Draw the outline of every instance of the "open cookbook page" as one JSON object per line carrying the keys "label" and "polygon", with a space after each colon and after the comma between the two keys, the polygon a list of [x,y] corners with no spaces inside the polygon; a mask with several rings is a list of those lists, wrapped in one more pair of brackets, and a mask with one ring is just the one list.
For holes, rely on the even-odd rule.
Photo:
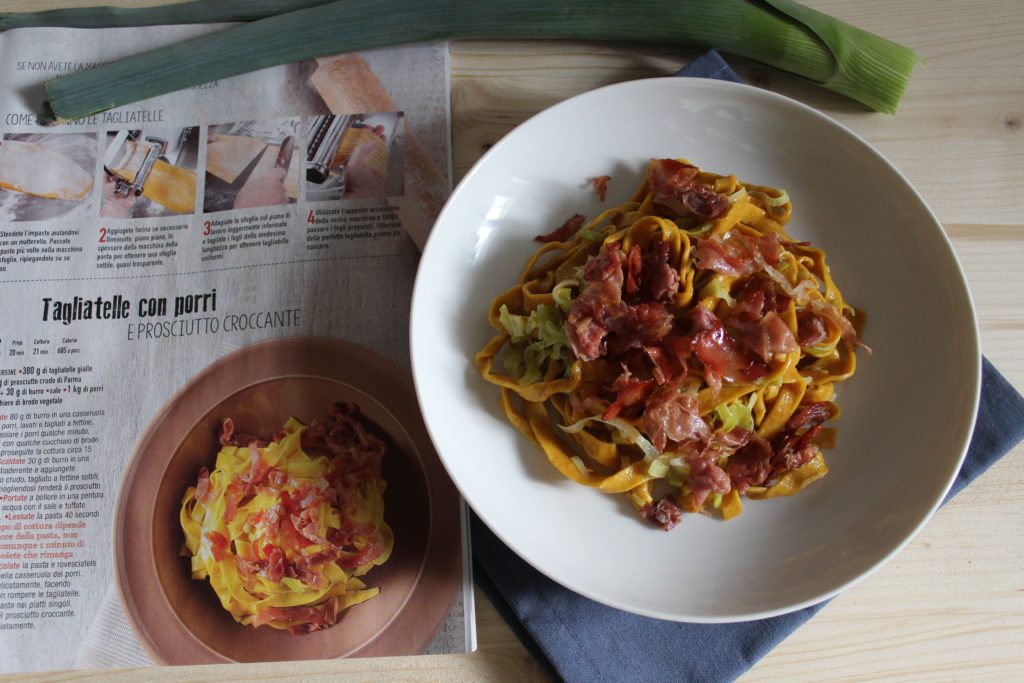
{"label": "open cookbook page", "polygon": [[476,647],[464,506],[437,458],[423,425],[408,371],[408,315],[419,250],[450,188],[447,45],[419,45],[298,63],[231,78],[57,126],[39,126],[43,81],[214,30],[210,25],[99,30],[21,29],[0,36],[0,672],[463,652]]}

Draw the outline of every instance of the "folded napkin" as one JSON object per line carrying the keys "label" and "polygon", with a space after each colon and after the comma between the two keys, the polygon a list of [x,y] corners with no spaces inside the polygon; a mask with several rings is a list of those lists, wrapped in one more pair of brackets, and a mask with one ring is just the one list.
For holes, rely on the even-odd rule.
{"label": "folded napkin", "polygon": [[[537,660],[550,668],[548,672],[569,682],[690,680],[705,681],[733,681],[824,606],[825,602],[788,614],[757,621],[729,624],[701,624],[670,622],[639,616],[608,607],[571,592],[539,573],[508,548],[474,515],[471,520],[475,575],[479,584]],[[977,421],[966,459],[946,500],[959,491],[1024,438],[1024,399],[987,360],[983,359],[982,391]],[[740,81],[716,52],[712,51],[695,60],[677,75]]]}

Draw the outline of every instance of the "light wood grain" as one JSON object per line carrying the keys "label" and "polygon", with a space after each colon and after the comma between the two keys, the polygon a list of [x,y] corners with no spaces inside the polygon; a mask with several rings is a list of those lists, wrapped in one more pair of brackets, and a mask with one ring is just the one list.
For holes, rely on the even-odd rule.
{"label": "light wood grain", "polygon": [[[965,2],[958,0],[808,0],[807,4],[914,48],[923,58],[896,116],[874,114],[839,96],[745,60],[730,59],[745,79],[815,106],[865,137],[893,162],[921,192],[944,225],[961,260],[976,305],[984,352],[1018,389],[1024,388],[1024,45],[1024,4],[1016,0]],[[872,576],[842,594],[747,673],[743,681],[1024,680],[1024,447],[1018,447],[943,509],[902,552]],[[452,45],[453,164],[459,178],[489,146],[527,117],[564,98],[613,82],[673,73],[697,53],[692,50],[634,45],[472,41]],[[479,652],[467,655],[142,671],[52,674],[35,680],[308,680],[543,681],[547,678],[484,596],[477,595]],[[91,3],[0,0],[1,10]],[[149,4],[149,0],[126,0],[125,5]],[[927,305],[927,290],[913,294]]]}

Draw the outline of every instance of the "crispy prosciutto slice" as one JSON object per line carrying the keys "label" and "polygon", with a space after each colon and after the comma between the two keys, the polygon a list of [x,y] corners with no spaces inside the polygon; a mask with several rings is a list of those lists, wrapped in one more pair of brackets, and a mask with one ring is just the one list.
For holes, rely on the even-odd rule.
{"label": "crispy prosciutto slice", "polygon": [[558,228],[547,234],[535,236],[534,240],[540,242],[561,242],[566,241],[573,237],[583,226],[585,222],[585,216],[577,213],[572,216],[568,219]]}
{"label": "crispy prosciutto slice", "polygon": [[806,406],[796,411],[787,422],[786,428],[790,430],[797,430],[804,427],[808,427],[820,424],[834,418],[838,414],[838,410],[835,404],[829,401],[821,401]]}
{"label": "crispy prosciutto slice", "polygon": [[219,441],[222,446],[232,445],[240,447],[246,447],[252,445],[258,447],[265,447],[270,441],[270,439],[249,434],[236,432],[232,418],[226,418],[222,421]]}
{"label": "crispy prosciutto slice", "polygon": [[655,503],[649,503],[639,510],[641,517],[660,527],[663,531],[668,531],[675,527],[681,520],[683,511],[676,503],[671,494],[667,494]]}
{"label": "crispy prosciutto slice", "polygon": [[704,375],[708,385],[717,390],[721,387],[722,381],[750,381],[767,374],[767,367],[758,359],[750,357],[739,344],[728,332],[717,316],[702,305],[696,305],[691,314],[691,348],[704,367]]}
{"label": "crispy prosciutto slice", "polygon": [[655,380],[651,379],[644,380],[633,377],[627,367],[613,384],[613,388],[616,392],[616,398],[603,413],[602,419],[609,420],[614,419],[625,409],[633,407],[645,400],[655,388],[656,384]]}
{"label": "crispy prosciutto slice", "polygon": [[770,234],[755,238],[738,231],[732,231],[724,240],[717,236],[698,240],[696,255],[697,263],[700,268],[711,270],[734,277],[749,275],[763,270],[760,261],[774,267],[779,263],[782,248],[777,236]]}
{"label": "crispy prosciutto slice", "polygon": [[678,199],[689,212],[701,219],[708,220],[718,217],[728,209],[729,205],[728,199],[714,192],[710,187],[703,185],[696,185],[691,189],[680,194]]}
{"label": "crispy prosciutto slice", "polygon": [[[652,374],[657,384],[661,385],[669,381],[675,373],[675,370],[672,358],[662,347],[656,346],[648,346],[643,349],[652,364]],[[685,365],[681,365],[684,372],[685,372]]]}
{"label": "crispy prosciutto slice", "polygon": [[782,312],[787,309],[791,300],[787,295],[779,291],[774,283],[769,279],[754,275],[739,281],[736,288],[736,304],[730,312],[730,318],[754,321],[760,320],[766,311]]}
{"label": "crispy prosciutto slice", "polygon": [[672,330],[674,318],[665,305],[659,302],[646,302],[633,305],[625,305],[608,317],[606,322],[610,333],[607,344],[610,352],[618,353],[660,343]]}
{"label": "crispy prosciutto slice", "polygon": [[729,201],[724,197],[716,193],[708,186],[696,183],[695,178],[700,169],[673,159],[652,160],[648,173],[648,182],[656,202],[682,215],[691,214],[705,220],[717,217],[728,209]]}
{"label": "crispy prosciutto slice", "polygon": [[642,280],[642,271],[643,263],[641,251],[638,245],[634,245],[630,250],[626,262],[626,273],[625,292],[631,296],[635,296],[639,291]]}
{"label": "crispy prosciutto slice", "polygon": [[583,360],[594,360],[605,354],[605,337],[609,334],[610,322],[621,315],[626,307],[621,300],[621,284],[617,285],[613,279],[593,281],[572,303],[566,323],[567,337],[576,356]]}
{"label": "crispy prosciutto slice", "polygon": [[694,179],[699,171],[698,167],[672,159],[660,159],[651,161],[648,173],[648,181],[655,199],[667,199],[676,197],[681,193],[692,189]]}
{"label": "crispy prosciutto slice", "polygon": [[673,317],[663,303],[644,301],[629,303],[623,301],[623,288],[627,281],[627,257],[619,246],[613,243],[607,245],[599,255],[588,260],[584,268],[584,277],[588,284],[577,298],[572,302],[566,322],[566,334],[575,355],[582,360],[594,360],[603,356],[609,351],[615,353],[656,344],[666,337],[672,329]]}
{"label": "crispy prosciutto slice", "polygon": [[711,436],[711,429],[706,421],[699,414],[696,397],[691,394],[683,393],[679,381],[660,386],[648,399],[642,418],[643,429],[650,437],[655,447],[660,451],[665,451],[669,441],[680,442],[694,442],[703,445]]}
{"label": "crispy prosciutto slice", "polygon": [[329,600],[322,604],[317,606],[275,607],[262,607],[252,621],[252,626],[259,626],[275,621],[295,621],[299,623],[289,627],[288,631],[294,635],[301,635],[329,627],[334,624],[337,618],[336,608],[337,604],[335,600]]}
{"label": "crispy prosciutto slice", "polygon": [[791,330],[779,314],[774,311],[770,311],[755,323],[744,321],[733,321],[733,327],[737,330],[740,340],[752,351],[767,363],[777,354],[785,354],[800,350],[800,346]]}
{"label": "crispy prosciutto slice", "polygon": [[690,468],[688,482],[692,490],[691,499],[693,509],[699,509],[711,493],[725,494],[731,490],[731,482],[728,474],[713,461],[709,454],[704,453],[685,458]]}
{"label": "crispy prosciutto slice", "polygon": [[818,422],[800,434],[785,429],[771,441],[774,454],[770,461],[773,472],[779,474],[798,469],[820,453],[820,448],[814,444],[814,440],[823,427]]}
{"label": "crispy prosciutto slice", "polygon": [[202,504],[208,504],[212,502],[213,498],[213,492],[210,488],[210,475],[207,468],[204,466],[199,469],[196,487],[195,499]]}
{"label": "crispy prosciutto slice", "polygon": [[770,462],[774,454],[771,445],[765,440],[754,434],[747,443],[729,458],[726,470],[734,486],[741,495],[751,486],[760,486],[764,484],[773,471]]}
{"label": "crispy prosciutto slice", "polygon": [[809,347],[814,346],[823,342],[828,338],[828,334],[826,326],[822,317],[812,312],[806,312],[798,317],[798,341],[801,347]]}
{"label": "crispy prosciutto slice", "polygon": [[854,327],[849,319],[833,306],[820,299],[814,299],[811,303],[812,310],[837,328],[841,333],[843,338],[853,344],[865,349],[867,353],[871,354],[871,349],[860,340]]}
{"label": "crispy prosciutto slice", "polygon": [[665,302],[678,292],[680,284],[680,278],[678,270],[669,263],[670,249],[667,243],[659,241],[649,253],[644,257],[642,265],[642,282],[647,296],[654,301]]}

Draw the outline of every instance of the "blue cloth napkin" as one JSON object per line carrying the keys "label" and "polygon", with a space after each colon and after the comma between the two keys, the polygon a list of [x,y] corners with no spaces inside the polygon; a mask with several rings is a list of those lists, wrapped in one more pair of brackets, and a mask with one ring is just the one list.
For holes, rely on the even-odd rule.
{"label": "blue cloth napkin", "polygon": [[[795,612],[763,620],[731,624],[696,624],[664,621],[630,614],[598,603],[565,589],[531,567],[500,541],[474,514],[471,521],[475,575],[479,584],[523,642],[552,676],[573,683],[591,683],[597,681],[730,681],[737,678],[826,604],[822,603]],[[953,496],[1024,438],[1024,399],[985,358],[979,414],[966,459],[946,500]],[[716,52],[707,52],[676,75],[741,81]]]}

